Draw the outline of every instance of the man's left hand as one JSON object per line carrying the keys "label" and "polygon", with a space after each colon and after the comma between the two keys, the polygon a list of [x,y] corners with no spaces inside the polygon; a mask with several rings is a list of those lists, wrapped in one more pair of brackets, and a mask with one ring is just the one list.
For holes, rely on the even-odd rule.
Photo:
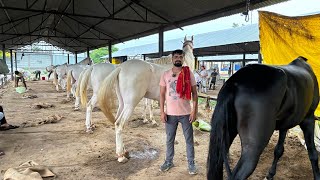
{"label": "man's left hand", "polygon": [[189,122],[191,123],[195,121],[196,119],[197,113],[194,111],[192,111],[189,118]]}

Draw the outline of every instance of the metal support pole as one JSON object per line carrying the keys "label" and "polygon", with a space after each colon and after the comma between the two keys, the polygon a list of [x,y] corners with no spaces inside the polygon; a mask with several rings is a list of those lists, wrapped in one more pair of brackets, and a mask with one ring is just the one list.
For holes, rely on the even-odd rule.
{"label": "metal support pole", "polygon": [[77,52],[76,50],[75,55],[75,64],[77,64],[78,63]]}
{"label": "metal support pole", "polygon": [[242,67],[246,66],[245,65],[246,53],[245,55],[245,53],[243,54]]}
{"label": "metal support pole", "polygon": [[17,72],[17,53],[15,51],[14,55],[15,53],[15,69]]}
{"label": "metal support pole", "polygon": [[164,31],[163,33],[163,28],[160,28],[159,31],[159,57],[162,57],[163,56],[164,48],[163,44],[164,36],[163,37],[164,33],[163,35]]}
{"label": "metal support pole", "polygon": [[5,48],[5,44],[3,44],[2,47],[3,57],[3,61],[6,63]]}
{"label": "metal support pole", "polygon": [[67,60],[67,64],[70,64],[70,55],[68,53]]}
{"label": "metal support pole", "polygon": [[87,48],[87,58],[90,58],[89,48]]}
{"label": "metal support pole", "polygon": [[108,47],[109,61],[111,64],[112,62],[112,46],[111,42],[109,42]]}
{"label": "metal support pole", "polygon": [[11,63],[11,78],[12,82],[14,80],[13,77],[14,79],[13,73],[14,75],[13,70],[13,56],[12,49],[10,49],[10,53]]}
{"label": "metal support pole", "polygon": [[260,51],[258,53],[258,63],[261,64],[262,62],[262,57]]}

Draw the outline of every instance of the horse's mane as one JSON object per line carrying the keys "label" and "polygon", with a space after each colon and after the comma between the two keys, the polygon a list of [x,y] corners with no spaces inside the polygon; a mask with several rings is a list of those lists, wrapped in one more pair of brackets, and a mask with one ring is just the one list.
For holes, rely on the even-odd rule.
{"label": "horse's mane", "polygon": [[149,59],[145,61],[147,62],[157,64],[163,65],[167,64],[171,64],[172,62],[172,55],[167,55],[169,56],[164,56],[160,58]]}
{"label": "horse's mane", "polygon": [[91,57],[88,57],[86,58],[76,64],[91,64],[92,62],[90,58]]}

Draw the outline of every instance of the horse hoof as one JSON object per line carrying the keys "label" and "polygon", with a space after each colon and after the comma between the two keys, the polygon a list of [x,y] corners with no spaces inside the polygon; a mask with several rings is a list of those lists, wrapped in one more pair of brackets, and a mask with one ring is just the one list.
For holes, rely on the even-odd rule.
{"label": "horse hoof", "polygon": [[153,122],[152,127],[158,127],[159,126],[158,123],[154,123]]}
{"label": "horse hoof", "polygon": [[143,122],[145,124],[149,123],[148,122],[148,119],[144,119]]}
{"label": "horse hoof", "polygon": [[94,124],[93,124],[89,127],[93,130],[96,129],[96,125]]}
{"label": "horse hoof", "polygon": [[74,108],[74,111],[79,111],[81,109],[79,108]]}
{"label": "horse hoof", "polygon": [[124,163],[128,162],[128,158],[127,158],[123,156],[119,157],[118,158],[118,162],[123,163]]}
{"label": "horse hoof", "polygon": [[90,134],[94,133],[93,132],[92,128],[88,128],[90,129],[86,129],[86,133]]}

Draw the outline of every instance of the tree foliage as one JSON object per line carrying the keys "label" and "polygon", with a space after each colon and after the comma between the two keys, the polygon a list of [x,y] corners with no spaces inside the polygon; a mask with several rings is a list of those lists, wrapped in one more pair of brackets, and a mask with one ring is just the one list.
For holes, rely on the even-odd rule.
{"label": "tree foliage", "polygon": [[[5,55],[6,53],[6,58],[9,59],[10,57],[10,53],[6,51]],[[3,51],[0,51],[0,59],[3,59]]]}
{"label": "tree foliage", "polygon": [[[94,63],[98,63],[106,61],[104,60],[106,59],[101,59],[102,56],[105,56],[109,54],[108,49],[108,47],[101,47],[103,48],[96,49],[90,52],[90,57],[93,61]],[[118,51],[118,48],[114,46],[112,46],[112,53]]]}

